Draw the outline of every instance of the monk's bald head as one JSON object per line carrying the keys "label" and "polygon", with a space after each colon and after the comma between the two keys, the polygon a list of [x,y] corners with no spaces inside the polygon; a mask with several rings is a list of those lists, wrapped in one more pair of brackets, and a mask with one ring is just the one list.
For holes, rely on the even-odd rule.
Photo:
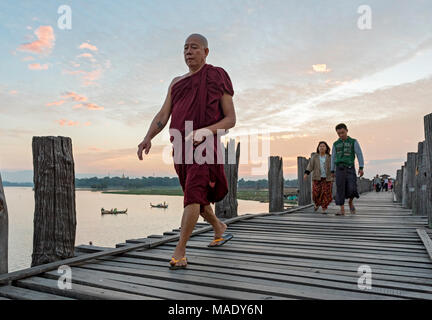
{"label": "monk's bald head", "polygon": [[209,52],[207,39],[201,34],[192,34],[187,37],[184,46],[184,57],[185,61],[189,68],[189,70],[193,72],[200,69],[206,62],[206,58]]}
{"label": "monk's bald head", "polygon": [[208,42],[206,38],[203,35],[195,33],[188,36],[185,42],[186,43],[193,41],[198,43],[205,48],[203,49],[208,48]]}

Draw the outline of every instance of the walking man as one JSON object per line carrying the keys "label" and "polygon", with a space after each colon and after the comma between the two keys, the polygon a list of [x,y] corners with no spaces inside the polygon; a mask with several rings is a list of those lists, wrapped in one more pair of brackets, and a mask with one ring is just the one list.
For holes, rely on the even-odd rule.
{"label": "walking man", "polygon": [[[231,234],[225,234],[227,226],[217,218],[209,203],[222,200],[228,191],[223,162],[217,160],[221,151],[218,133],[234,127],[236,119],[232,97],[234,92],[230,78],[227,72],[221,67],[216,67],[206,63],[206,59],[209,52],[207,39],[199,34],[192,34],[185,41],[183,54],[185,62],[189,69],[189,72],[172,80],[164,103],[160,111],[156,114],[144,139],[138,146],[138,158],[142,160],[142,150],[147,155],[151,147],[151,140],[164,128],[171,116],[170,129],[171,141],[173,145],[174,166],[184,193],[184,210],[182,218],[180,238],[172,256],[170,263],[170,269],[186,268],[187,264],[186,253],[186,244],[193,230],[200,215],[214,227],[214,239],[208,246],[220,246],[232,238]],[[196,158],[197,153],[204,157],[213,156],[213,161],[198,162]],[[202,145],[208,146],[213,145],[211,152],[206,148],[202,151]],[[194,130],[189,130],[191,121]]]}
{"label": "walking man", "polygon": [[358,173],[360,177],[364,175],[364,161],[362,151],[357,140],[348,136],[348,127],[342,123],[336,126],[336,131],[339,137],[339,139],[333,143],[331,155],[331,171],[333,176],[336,175],[336,205],[340,206],[340,211],[335,215],[345,215],[345,208],[344,210],[345,199],[349,199],[349,207],[352,214],[357,213],[353,203],[353,198],[360,198],[357,190],[357,179],[354,161],[356,155],[359,163],[359,169]]}

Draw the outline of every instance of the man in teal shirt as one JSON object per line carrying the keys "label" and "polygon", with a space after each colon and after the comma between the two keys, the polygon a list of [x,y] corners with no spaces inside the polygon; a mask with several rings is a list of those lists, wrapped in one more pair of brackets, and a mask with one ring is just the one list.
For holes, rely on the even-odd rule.
{"label": "man in teal shirt", "polygon": [[344,215],[345,211],[344,207],[345,199],[349,199],[350,212],[354,214],[356,212],[353,203],[354,197],[359,198],[359,195],[357,189],[357,180],[354,161],[357,154],[359,165],[359,169],[358,173],[360,177],[364,175],[363,169],[364,167],[364,161],[362,151],[357,140],[352,138],[347,135],[348,131],[346,124],[341,123],[336,126],[336,131],[339,137],[338,141],[335,141],[332,148],[331,163],[331,171],[333,176],[336,175],[336,190],[337,188],[335,203],[341,207],[340,211],[335,215]]}

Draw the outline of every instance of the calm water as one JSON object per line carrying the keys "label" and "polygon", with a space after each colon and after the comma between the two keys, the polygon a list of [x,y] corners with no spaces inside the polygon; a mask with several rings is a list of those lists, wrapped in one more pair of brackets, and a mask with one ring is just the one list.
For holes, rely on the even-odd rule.
{"label": "calm water", "polygon": [[[183,196],[135,195],[105,194],[99,192],[80,190],[76,190],[76,204],[77,222],[76,245],[87,244],[92,241],[93,245],[115,247],[116,244],[132,238],[142,238],[152,234],[159,234],[179,227],[183,208]],[[4,187],[9,216],[9,272],[30,267],[33,237],[34,195],[31,187]],[[268,204],[254,201],[239,200],[239,214],[268,212]],[[128,215],[100,215],[101,206],[107,209],[116,208],[120,210],[128,209]],[[162,202],[166,201],[169,205],[167,209],[150,208],[150,203],[155,204]],[[198,222],[203,222],[201,216]]]}

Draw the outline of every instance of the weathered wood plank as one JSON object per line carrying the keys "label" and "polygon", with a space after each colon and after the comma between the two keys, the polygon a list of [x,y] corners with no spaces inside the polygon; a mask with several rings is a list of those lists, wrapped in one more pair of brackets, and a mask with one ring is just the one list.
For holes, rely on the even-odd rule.
{"label": "weathered wood plank", "polygon": [[[172,236],[166,237],[149,242],[136,244],[137,245],[129,245],[98,252],[54,262],[6,274],[0,275],[0,285],[9,283],[11,281],[28,277],[56,269],[62,265],[68,265],[70,266],[81,263],[84,261],[102,257],[103,256],[109,256],[121,254],[130,251],[140,249],[147,249],[155,247],[168,242],[179,240],[179,235],[174,235]],[[254,217],[254,215],[244,215],[225,220],[224,223],[228,225],[241,220],[250,219]],[[209,226],[193,231],[191,236],[206,232],[213,229]],[[285,214],[304,209],[304,206],[303,206],[282,212]],[[261,214],[263,216],[269,214]]]}
{"label": "weathered wood plank", "polygon": [[175,276],[168,270],[153,271],[149,274],[148,270],[126,268],[111,266],[106,266],[99,264],[87,264],[81,267],[87,269],[98,270],[110,272],[114,272],[121,274],[139,276],[147,278],[166,279],[173,281],[205,285],[222,289],[227,288],[235,290],[280,296],[290,298],[329,299],[338,299],[342,300],[357,299],[396,299],[393,297],[376,294],[372,294],[361,292],[339,291],[332,289],[317,287],[313,287],[289,283],[282,283],[274,281],[268,281],[268,284],[256,284],[257,279],[250,279],[247,281],[238,281],[241,279],[229,277],[225,275],[225,279],[212,279],[212,273],[206,276],[190,275],[187,270],[176,270]]}
{"label": "weathered wood plank", "polygon": [[29,300],[74,300],[74,299],[62,296],[31,290],[14,286],[0,286],[0,298],[5,297],[10,299]]}
{"label": "weathered wood plank", "polygon": [[[360,291],[357,285],[358,275],[348,277],[336,276],[332,276],[293,271],[280,273],[275,273],[273,269],[265,268],[260,269],[252,261],[247,268],[237,268],[232,264],[224,268],[218,265],[216,270],[212,264],[206,266],[193,263],[188,264],[188,274],[199,275],[211,277],[218,279],[230,279],[234,281],[242,281],[253,278],[255,283],[258,281],[264,284],[268,281],[272,281],[301,284],[314,287],[333,288],[337,290]],[[412,285],[399,282],[381,281],[374,279],[374,286],[376,289],[391,290],[398,290],[397,297],[416,299],[432,299],[432,287],[424,285]],[[159,271],[166,269],[166,264],[161,262],[151,261],[144,261],[137,259],[133,260],[129,259],[129,261],[118,261],[108,260],[99,262],[101,265],[122,267],[140,270],[146,269],[150,272]]]}
{"label": "weathered wood plank", "polygon": [[78,299],[91,300],[107,299],[126,300],[158,300],[160,299],[136,294],[131,294],[118,291],[99,288],[73,283],[71,289],[61,289],[58,287],[57,280],[44,278],[36,276],[26,279],[17,280],[16,285],[20,287],[44,292]]}
{"label": "weathered wood plank", "polygon": [[[258,300],[271,298],[275,299],[278,296],[269,296],[245,292],[239,292],[235,290],[222,290],[202,285],[196,285],[166,280],[139,277],[101,271],[91,270],[78,267],[73,267],[73,274],[84,279],[90,278],[103,280],[108,279],[120,281],[138,285],[143,285],[149,287],[165,289],[168,288],[175,293],[178,300],[193,299],[197,299],[193,296],[199,295],[208,299],[237,299],[241,300],[248,299]],[[55,277],[55,272],[52,271],[44,275],[50,277]],[[188,295],[188,293],[193,293],[193,295]]]}
{"label": "weathered wood plank", "polygon": [[416,230],[424,245],[428,254],[430,259],[432,260],[432,241],[429,236],[424,229],[416,229]]}

